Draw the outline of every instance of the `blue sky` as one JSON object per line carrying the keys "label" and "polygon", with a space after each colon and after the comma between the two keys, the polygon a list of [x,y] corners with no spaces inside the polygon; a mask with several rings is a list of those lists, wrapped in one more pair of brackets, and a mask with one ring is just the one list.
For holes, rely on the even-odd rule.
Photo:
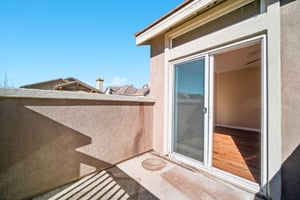
{"label": "blue sky", "polygon": [[0,76],[2,87],[4,79],[8,82],[8,86],[13,87],[64,77],[75,77],[95,87],[95,80],[99,77],[103,78],[106,86],[132,84],[137,87],[149,82],[150,76],[149,60],[150,54],[149,46],[135,46],[134,33],[141,30],[160,17],[180,4],[183,0],[115,0],[0,0]]}

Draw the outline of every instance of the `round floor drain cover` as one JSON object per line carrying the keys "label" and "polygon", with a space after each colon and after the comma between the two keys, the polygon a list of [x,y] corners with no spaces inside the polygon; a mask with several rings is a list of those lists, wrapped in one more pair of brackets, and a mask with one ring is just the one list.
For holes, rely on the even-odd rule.
{"label": "round floor drain cover", "polygon": [[149,159],[145,159],[142,163],[143,168],[151,171],[157,171],[165,167],[166,163],[166,162],[160,159],[156,158],[147,158]]}

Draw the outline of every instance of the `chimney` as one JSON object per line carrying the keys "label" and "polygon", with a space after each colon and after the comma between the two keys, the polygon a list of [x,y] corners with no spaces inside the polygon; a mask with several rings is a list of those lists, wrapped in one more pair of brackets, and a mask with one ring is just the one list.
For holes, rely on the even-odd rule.
{"label": "chimney", "polygon": [[104,78],[103,80],[100,76],[96,81],[96,89],[101,90],[99,91],[103,92],[103,86]]}

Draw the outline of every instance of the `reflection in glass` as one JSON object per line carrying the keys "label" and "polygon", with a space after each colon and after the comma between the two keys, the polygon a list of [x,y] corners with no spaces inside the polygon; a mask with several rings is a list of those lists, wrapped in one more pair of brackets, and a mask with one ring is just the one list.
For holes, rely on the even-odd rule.
{"label": "reflection in glass", "polygon": [[173,152],[180,154],[198,161],[203,162],[204,138],[204,116],[203,112],[204,106],[204,91],[205,63],[203,58],[196,60],[175,65],[174,100],[174,124],[173,131],[174,129],[173,146]]}

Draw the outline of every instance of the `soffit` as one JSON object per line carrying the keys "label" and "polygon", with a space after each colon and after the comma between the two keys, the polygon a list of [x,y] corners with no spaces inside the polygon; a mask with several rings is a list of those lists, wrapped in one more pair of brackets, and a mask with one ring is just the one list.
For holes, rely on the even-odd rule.
{"label": "soffit", "polygon": [[216,0],[188,0],[190,1],[185,1],[174,9],[165,15],[148,26],[144,29],[140,31],[135,34],[136,40],[136,44],[139,45],[144,45],[149,43],[149,40],[158,35],[168,30],[172,27],[177,25],[190,18],[196,15],[200,11],[208,7],[211,5],[215,4]]}
{"label": "soffit", "polygon": [[[188,27],[185,27],[185,29],[189,29],[193,26],[199,25],[199,19],[202,24],[206,22],[206,23],[229,12],[247,4],[255,0],[193,0],[189,1],[186,1],[167,14],[156,21],[141,31],[135,34],[136,40],[136,45],[147,45],[151,39],[163,33],[175,28],[188,21],[190,21]],[[219,11],[213,11],[212,7],[214,8],[223,2],[225,2],[224,6]],[[212,11],[212,13],[207,11]]]}

